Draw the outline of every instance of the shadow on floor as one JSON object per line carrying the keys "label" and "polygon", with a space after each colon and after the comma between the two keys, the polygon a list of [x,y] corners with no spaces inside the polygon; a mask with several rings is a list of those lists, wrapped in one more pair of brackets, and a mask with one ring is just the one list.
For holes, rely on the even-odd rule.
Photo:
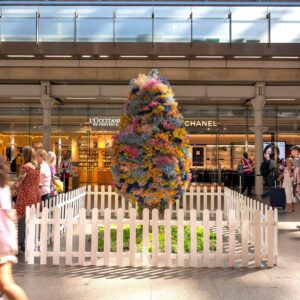
{"label": "shadow on floor", "polygon": [[170,268],[124,267],[109,267],[103,266],[99,267],[91,266],[82,267],[52,266],[45,266],[27,265],[25,268],[20,265],[15,268],[14,273],[16,277],[20,276],[21,277],[30,275],[36,277],[40,275],[52,277],[76,277],[96,279],[98,278],[115,279],[149,279],[153,280],[158,279],[184,279],[210,277],[214,277],[233,278],[260,271],[266,268],[248,268],[242,269],[228,268],[224,269],[216,268],[211,269],[207,268]]}

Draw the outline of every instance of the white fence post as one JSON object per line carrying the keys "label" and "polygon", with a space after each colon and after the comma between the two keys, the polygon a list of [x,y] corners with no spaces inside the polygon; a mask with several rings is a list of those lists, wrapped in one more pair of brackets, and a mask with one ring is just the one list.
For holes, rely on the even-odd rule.
{"label": "white fence post", "polygon": [[[167,267],[171,267],[172,260],[171,259],[171,218],[171,211],[168,209],[167,208],[164,212],[164,225],[165,243],[165,266]],[[183,210],[179,210],[179,212],[177,213],[179,213]],[[179,228],[178,229],[179,231]]]}
{"label": "white fence post", "polygon": [[142,252],[142,260],[143,266],[147,266],[149,263],[149,209],[147,208],[143,210],[143,233]]}
{"label": "white fence post", "polygon": [[235,223],[235,214],[234,210],[231,209],[230,208],[228,217],[229,221],[228,220],[229,226],[228,225],[229,234],[229,267],[234,267],[235,265],[235,232],[236,228]]}
{"label": "white fence post", "polygon": [[267,213],[267,238],[268,244],[267,242],[268,249],[267,254],[268,252],[268,258],[267,265],[269,268],[273,267],[274,263],[274,227],[274,217],[273,210],[271,207]]}
{"label": "white fence post", "polygon": [[123,247],[123,209],[121,208],[120,207],[117,211],[117,264],[118,266],[122,266]]}
{"label": "white fence post", "polygon": [[203,215],[203,226],[204,244],[204,248],[203,252],[204,256],[204,267],[210,267],[210,222],[209,220],[210,216],[210,212],[206,209],[205,208]]}
{"label": "white fence post", "polygon": [[40,245],[40,264],[44,265],[47,264],[47,242],[48,224],[48,208],[46,207],[44,207],[42,212],[41,225]]}
{"label": "white fence post", "polygon": [[61,219],[61,208],[57,207],[56,207],[54,211],[54,217],[53,234],[54,238],[53,239],[54,242],[53,247],[53,264],[55,265],[59,265],[59,261],[60,245],[60,237]]}
{"label": "white fence post", "polygon": [[195,209],[193,209],[190,213],[190,232],[191,238],[190,236],[191,243],[190,247],[191,257],[191,267],[197,267],[197,223],[196,225],[197,217],[197,213]]}
{"label": "white fence post", "polygon": [[242,266],[244,267],[248,267],[249,258],[248,255],[248,251],[249,233],[249,213],[247,209],[246,209],[242,211],[242,216],[241,220],[242,228]]}
{"label": "white fence post", "polygon": [[222,216],[222,212],[219,208],[216,212],[216,253],[216,267],[222,267],[223,265],[223,231]]}
{"label": "white fence post", "polygon": [[86,216],[86,210],[83,208],[81,208],[79,212],[79,225],[78,223],[79,229],[79,249],[78,264],[84,266],[85,264],[85,234]]}
{"label": "white fence post", "polygon": [[111,228],[110,224],[111,214],[111,209],[109,208],[105,208],[104,213],[104,265],[109,266],[110,258],[110,244]]}
{"label": "white fence post", "polygon": [[97,264],[98,243],[98,210],[97,208],[93,208],[92,211],[92,226],[91,245],[91,265],[92,265],[96,266]]}
{"label": "white fence post", "polygon": [[136,250],[136,209],[132,208],[130,210],[130,250],[129,248],[130,254],[130,266],[135,266]]}
{"label": "white fence post", "polygon": [[157,209],[153,209],[152,212],[152,265],[154,266],[158,266],[158,253],[159,249],[158,240],[158,211]]}
{"label": "white fence post", "polygon": [[183,210],[179,210],[178,212],[177,221],[177,244],[178,252],[177,257],[178,255],[178,261],[177,263],[179,267],[183,267],[184,265],[184,212]]}
{"label": "white fence post", "polygon": [[257,267],[261,267],[261,256],[262,252],[261,235],[261,230],[262,222],[261,224],[262,215],[260,210],[255,210],[254,220],[255,238],[255,266]]}

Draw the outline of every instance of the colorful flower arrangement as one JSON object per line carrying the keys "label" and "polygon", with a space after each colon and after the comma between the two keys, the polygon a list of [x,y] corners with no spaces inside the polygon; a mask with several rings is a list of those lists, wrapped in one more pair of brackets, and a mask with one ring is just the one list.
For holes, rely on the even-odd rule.
{"label": "colorful flower arrangement", "polygon": [[118,135],[114,136],[113,147],[114,154],[112,172],[116,186],[120,194],[133,203],[137,202],[142,205],[153,207],[164,206],[174,202],[181,197],[186,190],[190,180],[189,170],[190,166],[188,135],[183,126],[183,119],[177,108],[177,103],[174,99],[171,87],[168,81],[159,75],[157,70],[153,70],[148,76],[143,74],[138,76],[138,78],[131,80],[129,94],[125,106],[125,112],[121,118]]}

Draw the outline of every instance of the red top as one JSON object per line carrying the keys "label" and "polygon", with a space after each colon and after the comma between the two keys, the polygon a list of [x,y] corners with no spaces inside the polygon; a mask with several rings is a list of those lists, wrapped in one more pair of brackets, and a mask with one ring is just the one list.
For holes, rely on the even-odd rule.
{"label": "red top", "polygon": [[242,159],[241,162],[243,166],[243,173],[248,174],[250,175],[252,172],[252,165],[250,161],[245,159]]}
{"label": "red top", "polygon": [[41,201],[41,199],[39,193],[39,184],[40,170],[38,169],[34,169],[25,164],[22,169],[22,174],[26,174],[25,177],[21,183],[18,191],[16,207],[18,217],[19,216],[24,216],[25,214],[25,210],[26,206],[31,206],[32,204],[36,204]]}

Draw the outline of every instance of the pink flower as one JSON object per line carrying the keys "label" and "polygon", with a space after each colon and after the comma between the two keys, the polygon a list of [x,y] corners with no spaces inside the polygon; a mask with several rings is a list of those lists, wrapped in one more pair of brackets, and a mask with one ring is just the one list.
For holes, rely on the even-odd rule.
{"label": "pink flower", "polygon": [[148,105],[152,108],[156,107],[156,106],[160,104],[156,101],[154,101],[152,102]]}

